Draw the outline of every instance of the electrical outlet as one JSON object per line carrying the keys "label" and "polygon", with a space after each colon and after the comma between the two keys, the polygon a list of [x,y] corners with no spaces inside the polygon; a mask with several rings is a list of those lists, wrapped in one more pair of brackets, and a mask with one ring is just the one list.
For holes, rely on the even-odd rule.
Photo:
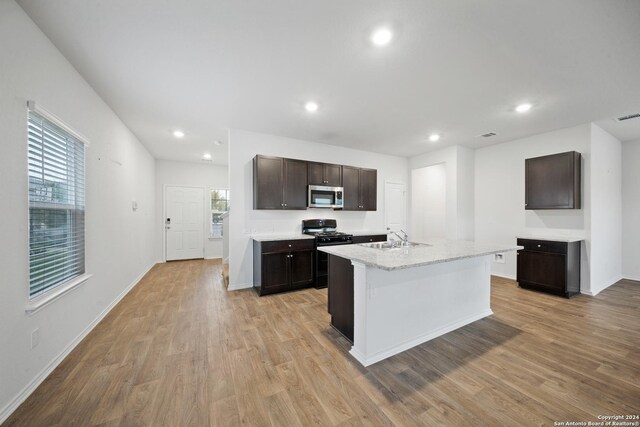
{"label": "electrical outlet", "polygon": [[31,349],[33,349],[39,345],[40,339],[40,332],[39,328],[37,328],[33,330],[31,334]]}
{"label": "electrical outlet", "polygon": [[505,262],[505,258],[503,253],[497,253],[495,254],[494,255],[494,262],[504,264]]}

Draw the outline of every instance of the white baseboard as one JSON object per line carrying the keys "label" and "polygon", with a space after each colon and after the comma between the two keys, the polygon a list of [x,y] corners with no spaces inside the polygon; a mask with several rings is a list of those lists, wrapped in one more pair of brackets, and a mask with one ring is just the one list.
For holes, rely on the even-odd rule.
{"label": "white baseboard", "polygon": [[72,340],[62,352],[57,356],[26,386],[0,411],[0,423],[1,425],[36,389],[70,353],[95,327],[139,282],[153,267],[157,263],[153,263],[117,296],[115,300],[106,307],[78,336]]}
{"label": "white baseboard", "polygon": [[452,331],[493,314],[492,310],[489,309],[480,313],[460,320],[405,342],[388,349],[376,353],[368,357],[352,347],[350,354],[364,366],[369,366],[375,363],[397,354]]}
{"label": "white baseboard", "polygon": [[208,260],[219,259],[223,259],[219,256],[214,256],[212,257],[205,257],[204,259]]}
{"label": "white baseboard", "polygon": [[640,276],[637,277],[632,275],[622,275],[624,276],[623,279],[626,280],[636,281],[640,281]]}
{"label": "white baseboard", "polygon": [[618,282],[624,278],[622,276],[618,276],[618,277],[614,279],[610,279],[606,281],[604,286],[602,286],[595,290],[588,290],[590,291],[581,290],[581,293],[591,296],[595,296],[604,290]]}
{"label": "white baseboard", "polygon": [[231,291],[245,289],[251,288],[253,287],[253,283],[243,284],[232,284],[230,283],[228,287],[228,290]]}
{"label": "white baseboard", "polygon": [[492,273],[491,272],[491,276],[495,276],[498,277],[515,281],[517,281],[517,278],[512,276],[505,275]]}

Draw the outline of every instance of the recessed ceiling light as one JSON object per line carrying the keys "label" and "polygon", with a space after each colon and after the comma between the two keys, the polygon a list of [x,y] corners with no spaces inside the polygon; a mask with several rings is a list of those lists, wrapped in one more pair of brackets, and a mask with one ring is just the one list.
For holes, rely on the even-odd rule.
{"label": "recessed ceiling light", "polygon": [[530,110],[532,106],[531,104],[526,103],[518,105],[515,109],[515,111],[520,113],[524,113]]}
{"label": "recessed ceiling light", "polygon": [[387,28],[382,28],[375,30],[371,37],[372,43],[377,46],[384,46],[390,43],[393,37],[393,33]]}
{"label": "recessed ceiling light", "polygon": [[185,136],[184,132],[183,132],[179,130],[175,130],[173,133],[173,135],[177,138],[183,138]]}
{"label": "recessed ceiling light", "polygon": [[209,153],[204,153],[202,157],[205,160],[210,160],[212,157],[213,156]]}
{"label": "recessed ceiling light", "polygon": [[319,107],[317,103],[315,102],[310,102],[312,101],[305,103],[305,107],[306,111],[311,112],[315,112],[317,111]]}
{"label": "recessed ceiling light", "polygon": [[432,142],[436,142],[440,139],[440,135],[438,134],[432,134],[427,138]]}

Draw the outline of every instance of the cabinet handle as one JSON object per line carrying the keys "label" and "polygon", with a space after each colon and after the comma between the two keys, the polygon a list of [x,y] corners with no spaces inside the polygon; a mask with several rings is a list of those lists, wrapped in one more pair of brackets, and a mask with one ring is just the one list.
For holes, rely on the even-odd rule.
{"label": "cabinet handle", "polygon": [[291,248],[292,246],[293,245],[289,244],[288,247]]}
{"label": "cabinet handle", "polygon": [[288,205],[286,203],[282,206],[286,207]]}
{"label": "cabinet handle", "polygon": [[538,248],[542,247],[540,246],[542,245],[537,245]]}
{"label": "cabinet handle", "polygon": [[284,207],[284,205],[285,204],[281,203],[281,207]]}

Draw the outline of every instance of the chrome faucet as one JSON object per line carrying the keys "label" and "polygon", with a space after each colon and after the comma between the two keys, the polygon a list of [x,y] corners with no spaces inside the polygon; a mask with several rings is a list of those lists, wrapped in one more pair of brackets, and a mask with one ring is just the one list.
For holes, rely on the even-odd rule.
{"label": "chrome faucet", "polygon": [[407,233],[403,230],[402,229],[398,230],[404,235],[402,236],[400,236],[397,232],[393,231],[391,231],[389,227],[387,227],[387,231],[391,234],[393,234],[397,237],[403,242],[408,243],[408,237]]}

